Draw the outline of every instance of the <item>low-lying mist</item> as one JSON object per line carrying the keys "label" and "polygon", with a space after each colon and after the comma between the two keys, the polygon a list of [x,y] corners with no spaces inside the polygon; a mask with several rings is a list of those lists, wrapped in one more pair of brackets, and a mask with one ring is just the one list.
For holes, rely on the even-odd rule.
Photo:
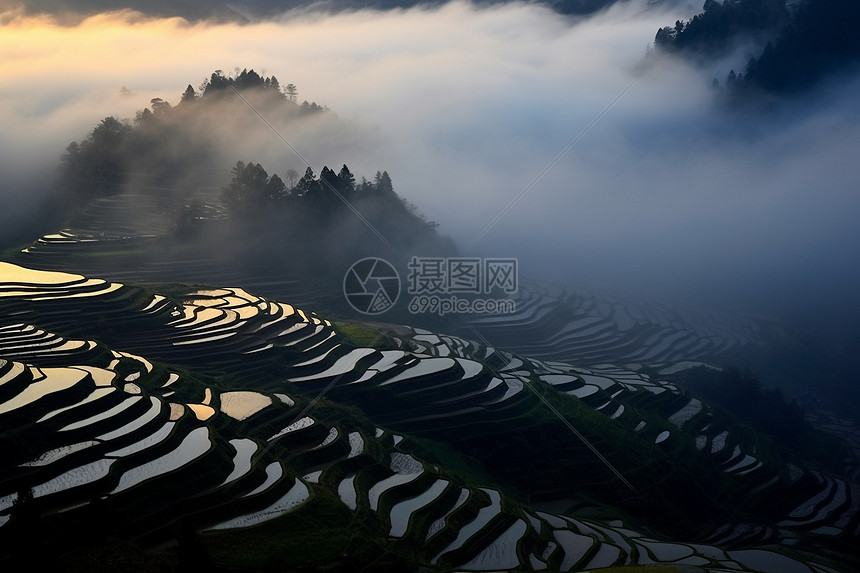
{"label": "low-lying mist", "polygon": [[11,229],[27,215],[37,215],[49,191],[49,177],[68,143],[81,140],[105,116],[131,118],[157,96],[175,105],[188,83],[197,88],[212,71],[250,68],[298,87],[298,99],[318,102],[334,112],[318,122],[285,123],[253,113],[217,118],[201,128],[200,137],[219,142],[226,162],[207,185],[225,185],[234,161],[258,161],[271,173],[347,165],[360,178],[387,169],[397,190],[469,254],[519,258],[520,274],[613,291],[733,307],[746,311],[847,327],[858,313],[860,227],[856,223],[860,166],[852,157],[860,134],[857,105],[860,76],[842,77],[802,99],[755,108],[733,109],[718,106],[713,80],[742,67],[750,53],[743,48],[706,70],[652,53],[648,48],[658,28],[689,16],[698,6],[664,7],[629,1],[589,18],[569,19],[537,5],[509,4],[480,8],[457,2],[434,8],[336,14],[287,14],[277,20],[245,25],[188,22],[123,13],[95,16],[73,26],[61,26],[46,18],[5,18],[0,37],[0,143],[3,149],[2,228]]}

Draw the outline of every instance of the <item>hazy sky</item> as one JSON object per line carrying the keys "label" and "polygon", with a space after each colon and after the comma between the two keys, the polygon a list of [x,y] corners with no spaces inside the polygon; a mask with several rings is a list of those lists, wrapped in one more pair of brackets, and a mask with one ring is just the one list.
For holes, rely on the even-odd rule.
{"label": "hazy sky", "polygon": [[[724,302],[775,301],[788,305],[852,300],[860,281],[857,265],[860,237],[856,142],[860,140],[858,77],[843,78],[818,92],[763,114],[728,113],[714,108],[711,79],[743,67],[745,49],[704,71],[645,55],[657,29],[700,10],[700,6],[646,9],[644,3],[628,3],[586,20],[566,19],[542,7],[516,4],[479,9],[456,3],[435,9],[320,15],[286,15],[277,21],[245,25],[196,23],[119,14],[94,16],[74,26],[58,26],[47,18],[4,17],[0,35],[0,136],[3,201],[13,209],[27,209],[42,180],[70,141],[82,139],[106,115],[130,118],[156,96],[175,104],[187,84],[198,86],[213,71],[247,67],[299,87],[299,97],[329,106],[340,117],[339,127],[282,134],[314,167],[348,165],[358,177],[387,169],[397,190],[465,248],[518,196],[518,202],[469,249],[476,254],[520,257],[521,273],[628,290],[693,296],[718,294]],[[236,159],[260,161],[272,173],[305,166],[262,122],[245,128],[256,133],[254,152],[238,148]]]}

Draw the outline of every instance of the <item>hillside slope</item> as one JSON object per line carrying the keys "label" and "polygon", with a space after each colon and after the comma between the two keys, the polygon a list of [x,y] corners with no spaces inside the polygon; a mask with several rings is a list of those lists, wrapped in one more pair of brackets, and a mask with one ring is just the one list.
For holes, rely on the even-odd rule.
{"label": "hillside slope", "polygon": [[[4,262],[0,271],[0,423],[4,460],[0,482],[0,535],[7,541],[6,562],[82,563],[84,554],[110,560],[121,546],[137,570],[165,570],[189,558],[206,560],[214,570],[321,567],[462,570],[580,570],[612,565],[666,563],[716,570],[850,571],[860,527],[857,485],[820,464],[798,458],[768,437],[660,377],[627,364],[581,364],[525,358],[471,339],[399,326],[377,327],[337,324],[288,304],[256,296],[236,287],[141,287],[59,272],[35,271]],[[154,550],[172,540],[175,550]]]}

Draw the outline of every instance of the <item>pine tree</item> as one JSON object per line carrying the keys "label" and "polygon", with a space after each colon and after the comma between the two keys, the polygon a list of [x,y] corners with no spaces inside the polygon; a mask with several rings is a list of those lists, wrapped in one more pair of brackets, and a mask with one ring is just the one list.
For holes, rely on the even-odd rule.
{"label": "pine tree", "polygon": [[189,84],[186,89],[183,93],[181,97],[180,104],[192,103],[197,100],[197,94],[193,87]]}

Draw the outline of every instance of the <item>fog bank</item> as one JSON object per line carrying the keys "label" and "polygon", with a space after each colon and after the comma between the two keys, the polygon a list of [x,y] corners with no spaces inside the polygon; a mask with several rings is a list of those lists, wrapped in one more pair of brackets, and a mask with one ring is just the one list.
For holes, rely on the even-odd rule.
{"label": "fog bank", "polygon": [[[480,8],[457,2],[437,8],[337,14],[291,14],[259,24],[189,23],[180,19],[152,19],[126,14],[103,14],[66,27],[45,18],[5,19],[0,36],[0,141],[5,179],[2,201],[24,211],[46,192],[32,175],[50,173],[68,142],[81,139],[105,115],[131,118],[155,96],[176,104],[187,83],[197,87],[212,71],[248,68],[298,86],[299,97],[328,106],[340,120],[323,128],[281,132],[288,146],[260,120],[211,126],[216,137],[238,142],[234,160],[260,161],[271,173],[303,168],[305,158],[315,170],[344,163],[359,177],[387,169],[397,190],[469,253],[519,258],[521,274],[619,291],[725,304],[765,313],[827,313],[844,321],[858,310],[853,294],[860,287],[857,183],[860,167],[851,155],[860,135],[858,77],[842,78],[801,101],[752,113],[715,108],[711,79],[740,68],[748,55],[744,48],[711,69],[701,70],[647,53],[657,28],[688,16],[699,7],[661,8],[631,1],[587,19],[568,19],[536,5],[514,4]],[[17,215],[4,209],[7,226]]]}

